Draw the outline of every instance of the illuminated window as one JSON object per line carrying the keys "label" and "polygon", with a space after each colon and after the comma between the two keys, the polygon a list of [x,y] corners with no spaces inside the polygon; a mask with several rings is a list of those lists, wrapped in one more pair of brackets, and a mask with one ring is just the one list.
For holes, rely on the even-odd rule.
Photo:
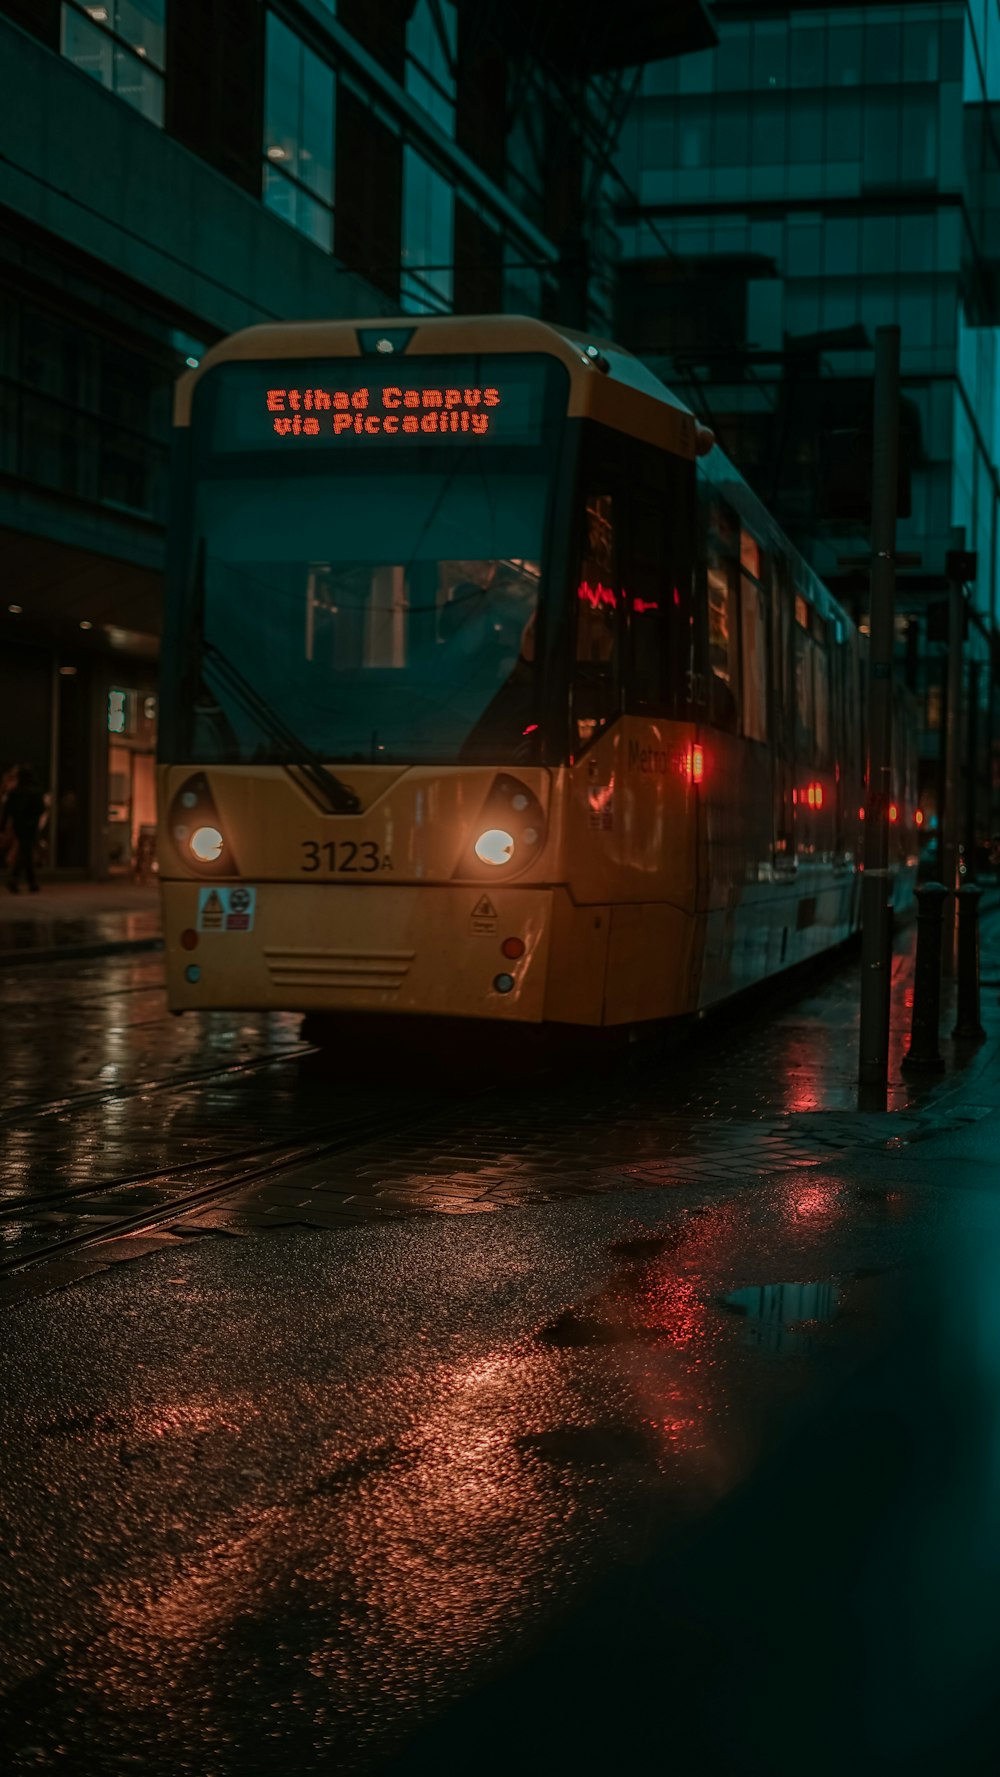
{"label": "illuminated window", "polygon": [[61,51],[76,67],[109,89],[159,127],[163,127],[166,8],[165,0],[64,0],[61,9]]}
{"label": "illuminated window", "polygon": [[407,27],[405,84],[407,92],[447,134],[454,135],[455,121],[457,14],[454,0],[417,0]]}
{"label": "illuminated window", "polygon": [[265,205],[328,252],[333,248],[333,156],[335,88],[333,70],[270,12],[267,16],[263,194]]}
{"label": "illuminated window", "polygon": [[108,693],[108,706],[107,725],[109,733],[115,735],[134,735],[137,727],[137,693],[133,690],[111,688]]}
{"label": "illuminated window", "polygon": [[452,305],[454,245],[454,189],[415,149],[405,147],[403,162],[403,194],[401,299],[403,308],[412,313],[447,313]]}
{"label": "illuminated window", "polygon": [[713,722],[729,732],[737,732],[739,717],[739,665],[737,619],[734,609],[733,581],[735,565],[725,560],[719,560],[716,565],[707,567],[708,629],[710,676],[710,711]]}
{"label": "illuminated window", "polygon": [[750,574],[754,579],[759,581],[761,577],[760,548],[754,537],[743,528],[740,535],[740,551],[741,567],[744,572]]}

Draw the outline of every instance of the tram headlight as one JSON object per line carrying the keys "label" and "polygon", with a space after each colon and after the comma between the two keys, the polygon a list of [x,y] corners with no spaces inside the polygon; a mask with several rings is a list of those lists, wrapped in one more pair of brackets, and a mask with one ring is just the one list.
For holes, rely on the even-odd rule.
{"label": "tram headlight", "polygon": [[198,771],[179,785],[167,809],[167,828],[180,863],[187,869],[202,875],[232,877],[241,874],[231,840],[227,836],[206,774]]}
{"label": "tram headlight", "polygon": [[200,863],[215,862],[221,855],[224,844],[222,833],[215,826],[198,826],[191,835],[188,843],[193,854]]}
{"label": "tram headlight", "polygon": [[507,864],[513,856],[515,844],[513,836],[500,828],[489,828],[480,834],[474,845],[475,854],[481,862],[499,866]]}
{"label": "tram headlight", "polygon": [[503,771],[495,777],[470,830],[454,873],[456,877],[479,879],[509,879],[529,868],[541,854],[547,837],[545,810],[534,790],[518,778]]}

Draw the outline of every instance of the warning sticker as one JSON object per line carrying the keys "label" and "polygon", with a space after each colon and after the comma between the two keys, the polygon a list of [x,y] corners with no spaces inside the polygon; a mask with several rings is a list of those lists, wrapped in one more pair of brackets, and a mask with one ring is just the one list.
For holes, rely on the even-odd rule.
{"label": "warning sticker", "polygon": [[203,887],[199,889],[197,920],[197,930],[201,932],[224,931],[248,931],[253,930],[257,889],[240,884],[235,886]]}
{"label": "warning sticker", "polygon": [[472,911],[470,923],[472,933],[491,934],[496,932],[498,925],[498,914],[489,897],[484,894],[477,902]]}

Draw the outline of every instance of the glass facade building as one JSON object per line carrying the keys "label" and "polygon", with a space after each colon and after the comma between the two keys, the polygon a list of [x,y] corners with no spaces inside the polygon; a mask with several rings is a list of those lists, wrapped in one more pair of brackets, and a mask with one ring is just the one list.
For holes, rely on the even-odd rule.
{"label": "glass facade building", "polygon": [[[613,20],[588,0],[483,7],[474,0],[0,0],[0,74],[8,150],[0,164],[0,530],[6,573],[0,612],[0,763],[31,762],[51,797],[52,863],[79,870],[126,869],[148,809],[172,384],[219,337],[249,324],[286,318],[519,310],[606,332],[610,325],[615,237],[609,226],[608,160],[635,65],[713,40],[700,0],[659,10],[621,0]],[[142,713],[128,731],[108,725],[120,708]]]}
{"label": "glass facade building", "polygon": [[[819,571],[864,618],[867,594],[838,561],[867,549],[866,528],[830,499],[845,439],[869,426],[875,330],[886,323],[901,327],[903,422],[911,479],[912,514],[900,522],[898,548],[921,554],[921,566],[900,576],[898,600],[908,676],[924,703],[924,780],[931,805],[940,740],[942,663],[932,606],[943,591],[945,556],[961,535],[978,558],[969,651],[986,665],[1000,618],[997,338],[1000,304],[996,205],[1000,164],[1000,8],[995,0],[948,4],[758,5],[719,0],[712,13],[720,38],[716,49],[646,69],[620,143],[619,166],[628,194],[618,209],[624,253],[618,328],[700,414]],[[992,708],[983,708],[979,734],[979,773],[987,790]]]}

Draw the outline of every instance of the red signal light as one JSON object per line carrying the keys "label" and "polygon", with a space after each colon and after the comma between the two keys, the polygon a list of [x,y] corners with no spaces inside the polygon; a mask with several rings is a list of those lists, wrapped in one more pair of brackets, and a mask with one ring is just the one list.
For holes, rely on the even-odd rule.
{"label": "red signal light", "polygon": [[891,802],[889,807],[888,816],[890,823],[897,823],[899,813],[898,806],[895,802]]}
{"label": "red signal light", "polygon": [[916,826],[921,827],[924,823],[924,814],[922,810],[917,809],[914,818]]}
{"label": "red signal light", "polygon": [[525,951],[525,944],[523,940],[517,937],[508,937],[502,942],[501,951],[505,958],[516,960],[523,956]]}

